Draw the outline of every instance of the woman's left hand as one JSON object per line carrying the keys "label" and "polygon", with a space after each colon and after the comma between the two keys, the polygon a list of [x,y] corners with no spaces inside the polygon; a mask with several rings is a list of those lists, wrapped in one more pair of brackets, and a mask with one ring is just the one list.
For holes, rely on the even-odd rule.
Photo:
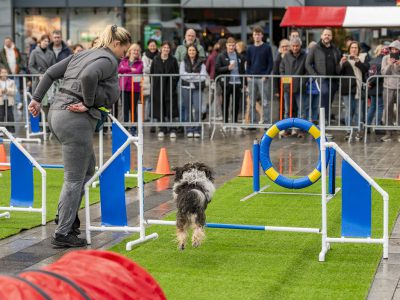
{"label": "woman's left hand", "polygon": [[31,101],[28,106],[28,109],[31,114],[35,117],[40,113],[40,105],[41,107],[40,103],[35,100],[31,100]]}
{"label": "woman's left hand", "polygon": [[88,108],[84,105],[83,104],[82,102],[75,104],[73,104],[69,105],[66,109],[72,112],[84,112],[88,111]]}

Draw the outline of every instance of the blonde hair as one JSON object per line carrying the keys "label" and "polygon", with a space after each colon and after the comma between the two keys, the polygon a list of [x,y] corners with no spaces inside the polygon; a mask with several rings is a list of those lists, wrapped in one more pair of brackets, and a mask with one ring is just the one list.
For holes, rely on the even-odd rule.
{"label": "blonde hair", "polygon": [[381,53],[382,48],[383,50],[384,45],[380,44],[378,45],[377,45],[374,51],[374,57],[378,57]]}
{"label": "blonde hair", "polygon": [[140,53],[141,49],[141,48],[139,44],[138,43],[135,43],[131,44],[131,45],[127,51],[128,56],[130,52],[130,51],[134,49],[135,48],[137,48],[139,51]]}
{"label": "blonde hair", "polygon": [[246,46],[244,42],[243,41],[239,41],[238,43],[237,41],[236,48],[237,48],[241,49],[237,52],[239,53],[242,53],[246,51]]}
{"label": "blonde hair", "polygon": [[103,48],[107,47],[114,41],[120,41],[122,45],[130,44],[131,42],[131,36],[129,32],[124,28],[116,25],[108,25],[105,29],[100,35],[93,48]]}

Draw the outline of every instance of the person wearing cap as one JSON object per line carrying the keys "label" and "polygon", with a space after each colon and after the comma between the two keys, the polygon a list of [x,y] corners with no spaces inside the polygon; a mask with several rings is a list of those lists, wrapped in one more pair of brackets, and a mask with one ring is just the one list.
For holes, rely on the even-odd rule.
{"label": "person wearing cap", "polygon": [[55,80],[63,79],[59,89],[56,94],[48,116],[49,126],[53,134],[61,144],[64,164],[64,181],[58,204],[58,225],[51,243],[58,247],[81,247],[87,244],[86,240],[77,237],[80,233],[77,215],[81,202],[86,182],[94,175],[96,161],[93,146],[93,135],[96,129],[101,127],[106,118],[107,112],[119,98],[118,65],[118,60],[125,56],[131,42],[130,33],[125,29],[116,25],[108,25],[102,34],[93,49],[86,50],[64,59],[47,69],[33,95],[33,99],[27,107],[33,116],[37,116],[41,108],[41,102],[47,91]]}
{"label": "person wearing cap", "polygon": [[[394,76],[389,76],[392,75],[400,76],[400,41],[396,40],[389,45],[390,53],[382,58],[382,66],[381,71],[382,75],[389,75],[384,78],[383,87],[384,87],[383,94],[384,105],[386,125],[389,126],[398,126],[400,123],[400,109],[398,109],[400,103],[397,102],[398,95],[398,91],[399,79]],[[392,130],[387,130],[385,135],[381,139],[381,141],[386,142],[392,140]],[[397,109],[396,118],[394,115],[394,104],[397,104]],[[398,135],[397,139],[400,143],[400,135]]]}

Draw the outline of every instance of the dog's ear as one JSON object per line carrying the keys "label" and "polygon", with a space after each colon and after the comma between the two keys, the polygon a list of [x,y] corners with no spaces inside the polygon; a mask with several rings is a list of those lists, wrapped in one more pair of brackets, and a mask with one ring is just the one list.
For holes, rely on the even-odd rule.
{"label": "dog's ear", "polygon": [[211,168],[207,166],[207,165],[203,163],[197,162],[196,165],[198,170],[203,171],[208,179],[212,182],[214,181],[214,173]]}
{"label": "dog's ear", "polygon": [[205,171],[206,177],[212,182],[214,182],[214,174],[213,170],[207,167]]}
{"label": "dog's ear", "polygon": [[176,182],[181,180],[183,176],[183,168],[179,167],[173,167],[172,170],[175,171],[175,176],[174,181]]}

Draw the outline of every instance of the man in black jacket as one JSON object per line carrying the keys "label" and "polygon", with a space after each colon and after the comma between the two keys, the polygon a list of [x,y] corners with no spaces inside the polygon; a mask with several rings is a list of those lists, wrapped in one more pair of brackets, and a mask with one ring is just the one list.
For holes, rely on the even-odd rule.
{"label": "man in black jacket", "polygon": [[217,56],[215,68],[215,75],[216,79],[220,75],[232,75],[230,76],[224,76],[217,81],[221,84],[224,103],[223,101],[224,113],[224,122],[229,123],[229,114],[230,98],[232,94],[232,110],[233,116],[231,119],[231,123],[237,123],[240,103],[244,103],[243,98],[242,90],[244,78],[239,76],[245,74],[245,61],[241,55],[236,52],[236,43],[235,38],[231,37],[227,39],[226,46],[226,51],[224,51]]}
{"label": "man in black jacket", "polygon": [[[333,35],[331,28],[325,28],[322,32],[320,40],[315,47],[311,48],[307,56],[306,65],[307,72],[311,75],[318,76],[336,76],[340,75],[340,67],[339,63],[341,58],[340,50],[332,43]],[[321,106],[325,108],[325,112],[326,120],[328,120],[330,115],[330,104],[331,104],[337,89],[337,81],[324,78],[320,82],[318,79],[318,83],[321,82]]]}
{"label": "man in black jacket", "polygon": [[62,34],[60,30],[54,30],[52,34],[52,41],[49,45],[48,47],[55,53],[56,58],[56,62],[58,62],[66,58],[72,54],[71,50],[67,45],[62,39]]}

